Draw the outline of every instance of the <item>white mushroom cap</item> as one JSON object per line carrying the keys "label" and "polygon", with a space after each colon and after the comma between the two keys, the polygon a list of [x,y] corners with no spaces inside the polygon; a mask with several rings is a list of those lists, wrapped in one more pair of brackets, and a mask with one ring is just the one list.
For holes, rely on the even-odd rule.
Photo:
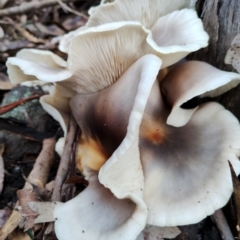
{"label": "white mushroom cap", "polygon": [[68,53],[69,49],[69,47],[74,36],[78,35],[77,34],[87,28],[85,27],[87,26],[81,26],[81,27],[75,30],[71,31],[66,34],[62,36],[61,40],[59,42],[59,47],[58,45],[59,50],[65,53]]}
{"label": "white mushroom cap", "polygon": [[[102,156],[101,160],[102,164],[99,165],[98,161],[93,164],[90,161],[96,161],[96,157],[89,159],[85,162],[84,157],[83,153],[80,160],[82,165],[81,169],[86,169],[85,176],[87,176],[87,169],[98,171],[104,163],[119,146],[125,137],[129,120],[130,114],[133,109],[134,100],[137,94],[139,82],[151,77],[151,74],[158,74],[157,66],[160,66],[161,60],[152,55],[146,55],[134,63],[120,78],[120,79],[108,88],[96,93],[81,95],[77,95],[73,97],[70,103],[73,114],[82,131],[80,142],[80,146],[84,149],[88,149],[87,152],[93,152],[98,151],[98,155]],[[126,95],[128,99],[128,104],[125,103],[126,99],[121,96]],[[111,139],[111,144],[107,140],[105,145],[104,138]],[[120,105],[125,106],[119,111]],[[149,76],[142,75],[147,72]],[[145,97],[147,100],[147,92]],[[94,166],[99,166],[98,168]]]}
{"label": "white mushroom cap", "polygon": [[189,9],[182,9],[184,8],[193,7],[195,1],[185,0],[168,1],[158,0],[134,0],[130,1],[124,0],[117,0],[110,4],[103,4],[96,8],[89,19],[86,25],[87,27],[91,27],[113,22],[126,21],[135,21],[139,22],[148,29],[151,29],[152,34],[149,34],[148,41],[153,48],[161,54],[171,54],[166,56],[160,56],[163,60],[162,69],[172,64],[172,58],[176,58],[175,63],[191,52],[198,50],[203,47],[206,47],[208,43],[208,34],[204,31],[202,22],[198,17],[196,11]]}
{"label": "white mushroom cap", "polygon": [[195,97],[214,97],[219,95],[225,92],[238,85],[240,81],[240,75],[236,73],[221,71],[206,63],[198,61],[190,61],[178,65],[174,68],[170,72],[161,83],[161,87],[168,103],[172,106],[171,112],[167,120],[167,124],[177,127],[185,125],[189,120],[194,112],[198,108],[190,109],[185,109],[181,108],[181,105]]}
{"label": "white mushroom cap", "polygon": [[[156,78],[161,65],[161,60],[155,56],[151,55],[146,55],[134,63],[120,78],[117,82],[107,89],[97,93],[75,96],[71,101],[71,107],[76,120],[82,130],[83,140],[96,139],[108,150],[109,146],[104,144],[104,139],[105,131],[112,142],[116,141],[119,144],[109,159],[101,168],[99,174],[99,181],[105,188],[110,190],[117,199],[130,199],[136,206],[134,213],[126,223],[125,229],[120,236],[118,235],[109,235],[104,232],[101,236],[93,237],[84,239],[131,239],[135,240],[146,224],[147,212],[146,206],[142,199],[143,193],[143,176],[138,148],[139,128],[146,103],[153,84]],[[91,174],[90,163],[87,165],[83,166],[85,176],[91,180]],[[109,230],[109,233],[113,232],[118,234],[118,228],[112,226]],[[119,107],[121,107],[125,113],[123,118],[120,117]],[[126,105],[126,99],[121,97],[126,93],[129,101]],[[94,212],[90,214],[94,219],[98,218]],[[116,223],[116,221],[110,218],[109,221]],[[101,213],[101,218],[103,218],[104,209]],[[116,132],[116,126],[121,127]],[[119,133],[121,139],[114,139],[119,137],[117,133]],[[98,234],[97,230],[93,230],[95,234]],[[123,108],[121,103],[125,103]],[[90,224],[85,219],[86,224]],[[135,223],[129,223],[130,220]],[[129,84],[125,84],[131,80]]]}
{"label": "white mushroom cap", "polygon": [[135,240],[137,236],[144,226],[146,222],[146,208],[141,209],[141,207],[137,206],[130,199],[118,199],[107,189],[99,183],[97,176],[93,174],[90,178],[88,187],[76,197],[66,203],[56,206],[54,211],[55,223],[55,232],[59,240],[88,240],[92,239],[105,240],[124,240],[128,239]]}
{"label": "white mushroom cap", "polygon": [[159,18],[172,12],[178,10],[189,7],[191,2],[190,0],[174,0],[170,1],[160,0],[130,0],[132,1],[124,0],[116,0],[110,4],[102,4],[97,7],[89,19],[86,25],[88,27],[96,26],[101,25],[107,23],[122,21],[135,21],[139,22],[144,26],[149,29],[152,27]]}
{"label": "white mushroom cap", "polygon": [[[80,32],[72,40],[69,51],[68,67],[73,74],[73,76],[67,81],[66,86],[70,87],[81,93],[97,92],[111,85],[138,59],[146,54],[154,54],[162,59],[164,67],[176,63],[181,58],[185,56],[187,51],[187,45],[182,47],[170,46],[168,55],[168,47],[164,47],[159,48],[151,39],[150,31],[146,29],[140,24],[136,22],[119,22],[106,24],[96,27],[86,29]],[[197,46],[201,47],[201,44],[207,44],[205,33],[204,31],[202,36],[200,30],[200,34],[205,40],[198,45],[197,41],[201,38],[189,42],[189,48],[191,51]],[[195,17],[195,13],[191,10],[190,15]],[[195,21],[191,21],[193,24],[195,27]],[[166,36],[165,40],[167,41],[168,37]],[[89,57],[90,55],[94,57]]]}
{"label": "white mushroom cap", "polygon": [[67,63],[62,59],[60,57],[49,51],[32,49],[22,49],[17,53],[16,57],[9,57],[6,63],[8,70],[9,77],[11,82],[15,84],[20,83],[26,81],[35,80],[39,80],[47,82],[55,82],[64,80],[72,76],[71,72],[66,69]]}
{"label": "white mushroom cap", "polygon": [[167,67],[177,62],[188,55],[190,53],[199,50],[199,49],[207,46],[209,37],[207,33],[204,31],[202,21],[198,17],[196,11],[189,9],[182,9],[184,10],[175,11],[158,19],[151,29],[151,33],[147,39],[148,43],[158,52],[164,56],[160,56],[163,60],[163,64],[162,68]]}
{"label": "white mushroom cap", "polygon": [[[93,6],[95,7],[90,7],[89,11],[88,9],[88,14],[91,16],[95,10],[98,6]],[[109,3],[114,2],[114,0],[101,0],[100,5],[104,4],[108,4]]]}
{"label": "white mushroom cap", "polygon": [[[208,40],[208,36],[204,29],[201,21],[194,10],[188,9],[184,9],[183,8],[192,6],[194,4],[189,0],[175,0],[170,2],[164,2],[161,0],[135,0],[131,1],[123,0],[118,0],[111,3],[103,4],[91,10],[91,16],[85,26],[74,31],[64,36],[60,43],[59,49],[64,52],[68,52],[70,43],[77,34],[85,29],[101,25],[105,25],[107,23],[113,23],[125,21],[133,22],[133,21],[141,23],[146,28],[152,31],[152,34],[149,34],[148,39],[149,44],[158,52],[162,55],[163,62],[162,69],[178,61],[191,52],[207,46]],[[182,11],[175,11],[175,10],[183,9]],[[104,32],[104,27],[100,29]],[[169,56],[165,54],[171,54]],[[172,58],[175,58],[173,62]]]}
{"label": "white mushroom cap", "polygon": [[53,92],[48,95],[45,95],[40,98],[40,102],[45,111],[49,113],[56,121],[58,121],[64,132],[65,137],[67,133],[67,128],[70,118],[71,112],[69,104],[70,98],[75,95],[75,92],[65,87],[64,89],[60,84],[56,84]]}
{"label": "white mushroom cap", "polygon": [[[79,96],[73,99],[71,104],[75,116],[85,136],[97,139],[106,150],[115,140],[117,135],[122,136],[124,132],[119,126],[123,125],[123,129],[127,129],[125,137],[120,138],[120,144],[99,171],[99,180],[105,187],[110,189],[113,194],[120,199],[128,198],[141,207],[141,190],[143,190],[144,200],[148,208],[148,224],[160,226],[172,226],[196,223],[226,204],[232,192],[232,185],[231,176],[228,164],[228,159],[232,164],[237,175],[240,171],[239,153],[240,137],[240,128],[238,120],[220,105],[216,103],[211,103],[200,106],[192,115],[188,122],[182,127],[173,127],[166,124],[166,120],[171,110],[162,99],[158,81],[152,82],[148,70],[149,81],[140,81],[136,91],[136,82],[139,76],[144,76],[141,71],[134,70],[142,60],[146,69],[149,62],[144,60],[150,57],[146,56],[140,59],[127,70],[117,82],[107,89],[98,93]],[[141,166],[139,162],[139,148],[144,178],[144,188],[142,188]],[[205,72],[201,70],[196,76],[200,75],[204,78]],[[196,81],[190,85],[190,91],[194,88],[194,84],[200,84]],[[152,88],[149,98],[147,93],[151,84]],[[96,130],[96,126],[103,131],[100,133]],[[186,93],[182,90],[183,94],[187,94],[188,89],[184,89]],[[148,102],[145,108],[146,98],[148,97]],[[91,124],[89,120],[94,121],[95,125]],[[129,121],[126,125],[126,120],[129,116]],[[88,116],[84,120],[81,116]],[[140,133],[138,128],[141,122]],[[143,121],[141,118],[144,110]],[[183,85],[187,83],[180,81]],[[124,85],[120,79],[124,80]],[[134,80],[129,81],[130,77]]]}
{"label": "white mushroom cap", "polygon": [[69,51],[68,66],[73,75],[74,76],[65,83],[80,93],[85,93],[96,92],[105,88],[111,85],[138,59],[147,53],[151,53],[151,50],[146,42],[147,33],[139,23],[133,23],[120,22],[116,23],[107,24],[94,28],[90,28],[80,32],[72,40]]}
{"label": "white mushroom cap", "polygon": [[144,196],[144,200],[148,207],[149,212],[148,217],[148,224],[163,226],[176,226],[196,223],[225,205],[231,196],[233,188],[228,161],[232,162],[236,174],[240,173],[239,151],[240,141],[240,128],[238,120],[229,112],[220,105],[216,103],[210,103],[203,105],[196,110],[189,121],[185,126],[177,128],[167,125],[165,123],[169,110],[163,106],[155,104],[159,99],[160,93],[155,92],[150,98],[146,108],[151,110],[145,113],[141,127],[140,138],[140,150],[145,180]]}

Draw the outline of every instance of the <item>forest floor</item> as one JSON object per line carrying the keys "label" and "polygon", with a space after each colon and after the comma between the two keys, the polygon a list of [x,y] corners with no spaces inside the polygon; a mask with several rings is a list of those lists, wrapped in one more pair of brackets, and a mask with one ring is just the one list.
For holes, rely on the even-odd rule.
{"label": "forest floor", "polygon": [[[86,23],[88,16],[87,9],[100,3],[96,0],[44,0],[40,1],[36,0],[0,0],[0,153],[2,157],[0,158],[0,230],[10,217],[13,212],[17,201],[21,201],[21,194],[18,190],[22,190],[30,173],[33,169],[34,164],[40,153],[45,139],[57,139],[63,135],[63,133],[58,123],[43,110],[39,102],[39,97],[45,94],[41,88],[22,86],[13,86],[8,79],[6,64],[8,58],[14,56],[20,50],[24,48],[32,48],[50,50],[61,57],[66,60],[68,56],[58,50],[58,37],[82,26]],[[233,235],[237,237],[236,226],[233,214],[235,210],[235,206],[232,198],[223,211],[229,223],[221,223],[224,218],[222,214],[209,217],[197,224],[180,227],[182,233],[174,239],[181,240],[220,240],[224,234],[225,229],[230,227]],[[11,226],[3,231],[8,240],[47,239],[56,239],[54,232],[46,233],[47,225],[33,226],[25,232],[16,223],[13,218],[9,224],[15,223],[15,229]],[[49,191],[42,194],[46,199],[50,199],[51,188],[51,184],[56,175],[60,159],[58,155],[54,152],[54,148],[49,148],[53,157],[53,163],[49,174],[48,181]],[[68,178],[68,183],[77,186],[77,191],[81,191],[87,185],[80,173],[75,173]],[[0,239],[5,239],[1,235]],[[216,219],[218,215],[220,219]]]}

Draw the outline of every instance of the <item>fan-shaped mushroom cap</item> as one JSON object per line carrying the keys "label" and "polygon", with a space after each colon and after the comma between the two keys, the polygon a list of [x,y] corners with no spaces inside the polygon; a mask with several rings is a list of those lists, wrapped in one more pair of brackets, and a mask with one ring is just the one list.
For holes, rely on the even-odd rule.
{"label": "fan-shaped mushroom cap", "polygon": [[9,57],[6,63],[8,70],[9,77],[12,83],[17,84],[25,81],[36,80],[41,80],[47,82],[54,82],[61,81],[68,78],[72,76],[71,72],[66,69],[67,63],[62,59],[58,56],[49,51],[33,49],[22,49],[17,53],[16,57]]}
{"label": "fan-shaped mushroom cap", "polygon": [[[108,88],[96,93],[81,95],[77,95],[73,97],[70,103],[73,114],[82,131],[80,143],[80,151],[84,154],[81,154],[81,169],[98,171],[103,164],[119,146],[125,137],[129,120],[130,114],[133,108],[134,100],[136,96],[141,80],[146,84],[151,84],[151,77],[155,80],[159,70],[161,61],[160,59],[152,55],[146,55],[134,63],[120,78],[120,79]],[[95,164],[90,163],[97,158],[95,158],[84,160],[86,156],[84,153],[86,148],[88,152],[94,152],[97,150],[101,160],[97,160]],[[146,89],[144,99],[148,98]],[[122,96],[127,96],[128,100],[126,103],[126,98]],[[100,167],[98,168],[92,167],[96,165]],[[85,172],[85,176],[87,176],[87,172]],[[120,111],[119,106],[122,106]],[[102,164],[98,165],[100,161]]]}
{"label": "fan-shaped mushroom cap", "polygon": [[114,240],[112,239],[124,240],[128,239],[135,240],[140,231],[144,228],[146,221],[146,207],[136,206],[133,201],[126,199],[118,199],[110,191],[100,184],[95,173],[89,179],[89,184],[87,188],[76,197],[69,201],[61,205],[57,205],[54,211],[55,223],[55,231],[59,240],[87,240],[91,239],[106,240]]}
{"label": "fan-shaped mushroom cap", "polygon": [[[91,27],[113,22],[126,21],[135,21],[139,22],[148,29],[151,29],[152,34],[149,34],[148,41],[160,54],[168,54],[163,61],[162,69],[172,64],[172,58],[176,58],[175,62],[186,56],[189,53],[197,50],[202,47],[206,47],[208,42],[208,36],[204,29],[201,21],[194,10],[190,9],[182,9],[185,8],[192,7],[194,1],[184,0],[169,1],[155,0],[135,0],[131,1],[123,0],[117,0],[110,4],[103,4],[96,8],[89,19],[86,25],[87,27]],[[175,53],[172,56],[171,53]]]}
{"label": "fan-shaped mushroom cap", "polygon": [[144,200],[148,207],[149,212],[148,217],[148,223],[153,225],[164,226],[173,226],[190,224],[198,222],[226,204],[230,197],[233,189],[230,170],[227,161],[231,161],[237,174],[240,172],[239,152],[240,140],[240,126],[238,121],[232,114],[217,103],[209,103],[201,106],[195,111],[187,124],[182,127],[174,127],[170,126],[165,123],[170,111],[165,105],[162,99],[161,94],[159,89],[153,87],[146,108],[140,130],[140,151],[145,181],[144,194]]}
{"label": "fan-shaped mushroom cap", "polygon": [[[229,159],[238,175],[240,171],[239,153],[240,137],[240,127],[237,119],[220,105],[216,103],[211,103],[200,106],[192,115],[188,122],[182,127],[173,127],[166,124],[166,120],[171,110],[162,99],[158,81],[154,82],[144,113],[142,122],[143,107],[148,95],[141,95],[139,90],[144,88],[143,93],[149,89],[149,82],[145,85],[140,81],[136,91],[136,80],[141,72],[133,69],[142,61],[150,57],[146,55],[130,67],[115,84],[99,93],[84,95],[74,98],[71,105],[75,116],[80,126],[85,131],[84,135],[98,140],[103,150],[107,150],[116,141],[117,137],[122,136],[117,142],[121,143],[112,154],[100,170],[99,179],[101,183],[119,198],[129,197],[129,192],[135,192],[133,199],[138,200],[137,196],[142,196],[138,189],[143,190],[145,202],[148,208],[148,224],[162,226],[172,226],[189,224],[197,222],[224,205],[228,200],[232,192],[232,184],[230,171],[228,165]],[[144,188],[135,180],[141,177],[139,159],[140,157],[143,168],[144,180]],[[182,95],[193,89],[198,82],[193,82],[189,84],[190,90],[182,88]],[[218,77],[219,72],[214,70],[221,84],[218,89],[227,82]],[[202,75],[203,79],[206,73],[201,70],[196,76]],[[122,122],[123,129],[127,129],[125,138],[121,126]],[[189,75],[186,75],[186,82],[191,75],[191,66]],[[90,122],[95,120],[96,127]],[[127,86],[120,81],[128,82]],[[207,90],[215,90],[216,86]],[[185,80],[180,82],[185,85]],[[215,94],[213,91],[207,94]],[[141,123],[139,134],[139,122]],[[140,174],[137,178],[134,174]],[[87,116],[85,120],[82,116]],[[125,187],[132,183],[130,187]],[[138,150],[138,141],[140,145]],[[133,80],[129,81],[132,76]]]}
{"label": "fan-shaped mushroom cap", "polygon": [[70,89],[64,88],[60,85],[56,83],[54,91],[51,94],[42,96],[40,99],[40,102],[45,111],[49,113],[56,121],[58,121],[62,128],[64,132],[65,137],[66,136],[68,123],[69,123],[70,115],[71,112],[69,104],[70,99],[74,94],[75,96],[75,92]]}
{"label": "fan-shaped mushroom cap", "polygon": [[[174,11],[189,7],[193,8],[195,4],[195,0],[176,0],[169,2],[165,2],[162,0],[134,0],[130,1],[124,0],[120,0],[114,1],[110,0],[108,1],[101,1],[100,6],[90,8],[89,13],[90,17],[86,25],[86,26],[80,28],[65,35],[60,42],[59,49],[62,51],[67,53],[69,49],[70,42],[74,36],[85,28],[102,25],[103,24],[116,22],[123,21],[134,21],[139,22],[145,27],[149,29],[155,24],[159,18],[168,14]],[[187,23],[183,30],[188,29],[189,34],[192,30],[192,24]],[[197,36],[202,34],[203,29],[201,29],[199,33],[197,30],[194,34]],[[199,23],[195,24],[195,28],[198,27]],[[205,42],[204,46],[200,46],[202,47],[207,46]],[[195,14],[194,18],[198,17]],[[161,34],[160,30],[158,34]],[[185,12],[184,14],[189,14]]]}
{"label": "fan-shaped mushroom cap", "polygon": [[159,18],[172,12],[178,10],[189,7],[191,2],[190,0],[175,0],[171,1],[157,0],[134,0],[130,1],[126,0],[116,0],[110,4],[102,4],[97,7],[90,18],[86,25],[88,27],[96,26],[101,25],[107,23],[122,21],[135,21],[139,22],[144,26],[149,29],[152,27]]}
{"label": "fan-shaped mushroom cap", "polygon": [[[155,56],[151,55],[146,55],[133,64],[121,77],[118,81],[109,88],[97,93],[75,96],[71,101],[71,106],[74,116],[82,130],[82,141],[88,141],[90,139],[102,141],[101,144],[108,150],[112,148],[104,144],[104,134],[107,133],[109,137],[119,145],[109,160],[101,169],[99,177],[100,184],[92,173],[94,164],[85,161],[84,171],[85,175],[89,180],[89,185],[84,192],[74,199],[61,206],[57,206],[55,212],[55,216],[57,220],[55,224],[56,233],[60,240],[68,240],[71,232],[71,239],[101,239],[106,240],[111,239],[130,239],[135,240],[145,226],[147,217],[147,209],[142,199],[143,193],[143,175],[139,156],[138,141],[138,131],[145,105],[153,83],[156,78],[161,65],[161,60]],[[123,118],[114,106],[121,106],[121,102],[120,95],[128,92],[129,104],[124,104],[124,114]],[[101,223],[97,224],[92,224],[93,220],[101,217]],[[119,131],[116,132],[116,126],[120,127]],[[112,102],[105,100],[110,97]],[[130,84],[125,84],[131,79]],[[79,232],[79,225],[82,229]],[[112,112],[106,112],[107,109]],[[100,120],[95,122],[96,118]]]}
{"label": "fan-shaped mushroom cap", "polygon": [[174,68],[170,72],[161,83],[161,87],[166,99],[168,103],[172,108],[171,112],[167,120],[167,124],[178,127],[185,125],[189,120],[194,112],[198,108],[190,109],[185,109],[181,108],[181,105],[195,97],[207,97],[205,96],[213,97],[217,96],[225,92],[238,85],[240,81],[240,75],[236,73],[221,71],[206,63],[198,61],[190,61],[178,65]]}
{"label": "fan-shaped mushroom cap", "polygon": [[[88,14],[91,16],[95,10],[98,6],[93,6],[95,7],[90,7],[89,11],[88,9]],[[109,3],[114,2],[114,0],[101,0],[100,5],[104,4],[108,4]]]}
{"label": "fan-shaped mushroom cap", "polygon": [[[73,73],[73,76],[65,82],[60,83],[71,87],[80,93],[96,92],[105,88],[106,88],[112,84],[138,59],[146,54],[154,54],[162,59],[164,67],[176,63],[182,56],[183,51],[185,56],[186,51],[181,48],[175,48],[170,46],[169,54],[167,54],[167,47],[163,46],[160,50],[153,41],[150,41],[149,31],[144,28],[141,24],[134,22],[119,22],[115,23],[105,24],[100,26],[87,29],[78,33],[73,39],[70,47],[68,63],[69,70]],[[148,38],[148,42],[146,42],[146,38]],[[90,54],[94,57],[89,57]]]}

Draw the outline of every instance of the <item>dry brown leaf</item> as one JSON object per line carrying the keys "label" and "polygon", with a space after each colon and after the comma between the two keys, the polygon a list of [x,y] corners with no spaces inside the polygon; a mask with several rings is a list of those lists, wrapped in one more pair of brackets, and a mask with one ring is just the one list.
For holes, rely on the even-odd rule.
{"label": "dry brown leaf", "polygon": [[34,222],[35,223],[42,223],[51,222],[55,221],[53,212],[54,212],[55,207],[59,204],[63,204],[59,202],[29,202],[29,206],[33,211],[37,213],[37,217]]}
{"label": "dry brown leaf", "polygon": [[13,86],[6,74],[0,72],[0,89],[3,90],[9,90],[13,88]]}
{"label": "dry brown leaf", "polygon": [[34,223],[34,221],[37,217],[37,214],[29,207],[28,203],[32,201],[38,201],[38,196],[36,192],[32,189],[23,189],[17,191],[18,201],[19,199],[19,205],[21,206],[21,210],[20,211],[24,219],[24,231],[25,231],[33,227]]}

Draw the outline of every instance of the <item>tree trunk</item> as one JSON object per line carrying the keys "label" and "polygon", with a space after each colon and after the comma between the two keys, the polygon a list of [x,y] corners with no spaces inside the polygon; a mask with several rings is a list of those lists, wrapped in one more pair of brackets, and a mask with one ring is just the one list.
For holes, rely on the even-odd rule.
{"label": "tree trunk", "polygon": [[[216,67],[223,70],[228,71],[236,71],[231,65],[227,65],[224,63],[224,59],[229,48],[234,38],[240,31],[240,0],[198,0],[196,7],[199,15],[203,20],[205,30],[207,31],[210,37],[209,43],[208,47],[190,55],[189,59],[201,60],[207,62]],[[240,120],[240,85],[238,87],[215,99],[222,104],[228,109]]]}

